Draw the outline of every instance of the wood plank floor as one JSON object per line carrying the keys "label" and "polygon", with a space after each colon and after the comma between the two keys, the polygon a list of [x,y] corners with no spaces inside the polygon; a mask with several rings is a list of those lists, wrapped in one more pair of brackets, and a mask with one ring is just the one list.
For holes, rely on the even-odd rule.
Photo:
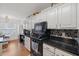
{"label": "wood plank floor", "polygon": [[2,55],[5,56],[29,56],[30,54],[30,52],[21,44],[20,43],[18,40],[12,40],[14,41],[10,41],[8,44],[8,49],[7,47],[6,51],[4,51]]}

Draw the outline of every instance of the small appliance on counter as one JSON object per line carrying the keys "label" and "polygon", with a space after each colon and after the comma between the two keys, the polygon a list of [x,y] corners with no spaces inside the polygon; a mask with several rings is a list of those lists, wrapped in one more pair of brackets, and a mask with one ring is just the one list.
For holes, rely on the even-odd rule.
{"label": "small appliance on counter", "polygon": [[49,34],[48,34],[47,30],[48,32],[47,27],[47,22],[39,22],[41,23],[37,23],[34,25],[34,29],[32,30],[31,39],[31,55],[34,56],[43,56],[43,40],[48,39]]}

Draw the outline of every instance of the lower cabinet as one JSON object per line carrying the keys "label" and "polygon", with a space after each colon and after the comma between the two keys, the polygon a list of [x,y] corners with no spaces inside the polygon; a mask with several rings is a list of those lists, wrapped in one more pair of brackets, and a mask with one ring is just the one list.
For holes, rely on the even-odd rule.
{"label": "lower cabinet", "polygon": [[24,44],[26,48],[30,51],[30,38],[29,37],[25,37],[25,42],[24,40],[25,43]]}
{"label": "lower cabinet", "polygon": [[62,50],[56,48],[55,51],[55,56],[73,56],[73,54],[71,54]]}
{"label": "lower cabinet", "polygon": [[53,53],[48,50],[44,48],[43,51],[43,56],[54,56],[54,53]]}
{"label": "lower cabinet", "polygon": [[55,51],[54,47],[51,46],[46,44],[43,44],[43,56],[54,56],[55,54],[54,53],[54,49]]}
{"label": "lower cabinet", "polygon": [[72,54],[67,52],[54,47],[47,44],[43,44],[43,56],[75,56]]}

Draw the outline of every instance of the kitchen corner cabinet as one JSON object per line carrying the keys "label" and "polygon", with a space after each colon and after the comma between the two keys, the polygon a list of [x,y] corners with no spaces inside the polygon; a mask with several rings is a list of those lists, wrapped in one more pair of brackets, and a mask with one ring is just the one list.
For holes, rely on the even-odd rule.
{"label": "kitchen corner cabinet", "polygon": [[47,19],[48,25],[48,29],[54,29],[55,28],[56,30],[57,26],[57,8],[54,8],[50,7],[50,8],[47,12]]}
{"label": "kitchen corner cabinet", "polygon": [[64,4],[60,6],[59,5],[57,12],[58,10],[58,16],[59,28],[64,29],[62,28],[67,29],[69,29],[76,28],[77,24],[76,26],[77,22],[76,24],[77,19],[76,18],[77,14],[76,16],[77,13],[76,8],[77,10],[75,2],[74,4],[72,3],[70,4]]}

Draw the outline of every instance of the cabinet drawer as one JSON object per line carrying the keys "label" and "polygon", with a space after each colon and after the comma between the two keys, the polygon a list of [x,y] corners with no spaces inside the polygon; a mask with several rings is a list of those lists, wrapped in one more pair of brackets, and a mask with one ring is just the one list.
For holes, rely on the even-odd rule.
{"label": "cabinet drawer", "polygon": [[54,53],[53,53],[46,49],[43,49],[43,56],[54,56]]}
{"label": "cabinet drawer", "polygon": [[55,49],[55,55],[58,56],[73,56],[73,55],[67,52],[63,51],[59,49]]}
{"label": "cabinet drawer", "polygon": [[54,47],[47,44],[43,44],[43,48],[49,50],[49,51],[54,53],[55,48]]}

